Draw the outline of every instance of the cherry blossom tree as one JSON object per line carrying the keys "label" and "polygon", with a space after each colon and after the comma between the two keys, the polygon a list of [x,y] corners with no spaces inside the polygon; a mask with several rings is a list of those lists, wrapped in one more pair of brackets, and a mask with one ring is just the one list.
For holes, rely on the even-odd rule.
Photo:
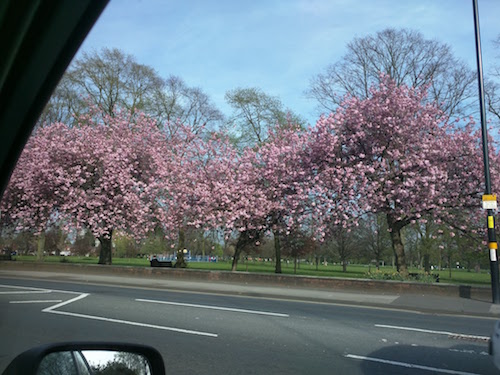
{"label": "cherry blossom tree", "polygon": [[[399,272],[408,274],[401,232],[406,225],[420,221],[433,220],[450,228],[450,233],[464,233],[482,188],[480,143],[471,123],[463,127],[463,120],[452,124],[437,106],[427,101],[425,91],[395,84],[390,78],[382,75],[379,85],[373,88],[367,98],[346,97],[334,114],[321,118],[312,129],[302,129],[290,123],[270,131],[265,143],[239,150],[225,136],[215,133],[204,139],[190,127],[177,124],[176,133],[166,137],[154,121],[140,113],[118,112],[111,115],[94,116],[91,111],[71,127],[58,123],[37,130],[22,155],[1,205],[2,215],[16,224],[18,229],[33,228],[40,235],[55,221],[68,228],[86,228],[101,242],[100,264],[110,264],[113,232],[119,230],[141,239],[158,227],[171,239],[177,240],[178,264],[183,266],[184,232],[189,228],[223,231],[226,237],[237,235],[233,267],[235,271],[240,252],[250,244],[256,244],[268,231],[274,234],[277,273],[281,272],[281,247],[291,233],[306,233],[317,241],[322,241],[341,231],[347,235],[364,213],[385,215]],[[498,153],[491,147],[491,159],[498,160]]]}
{"label": "cherry blossom tree", "polygon": [[[42,259],[45,246],[45,232],[58,218],[58,214],[55,208],[57,200],[53,193],[56,187],[56,181],[51,178],[52,170],[48,151],[43,136],[30,137],[25,147],[11,178],[0,205],[2,225],[12,224],[17,231],[30,230],[37,236],[37,259]],[[39,130],[38,134],[46,133],[46,130]]]}
{"label": "cherry blossom tree", "polygon": [[357,201],[361,211],[385,214],[399,271],[403,274],[408,274],[401,231],[407,225],[427,215],[437,217],[446,211],[470,205],[470,200],[482,190],[479,175],[481,171],[477,166],[477,146],[467,130],[463,131],[449,122],[443,112],[433,103],[426,103],[426,94],[424,90],[398,86],[388,76],[383,76],[379,85],[371,89],[369,97],[363,100],[353,97],[347,97],[336,112],[318,122],[315,132],[322,135],[323,142],[342,145],[335,153],[321,149],[317,152],[325,154],[319,158],[326,160],[326,165],[332,168],[342,167],[346,178],[352,178],[352,174],[364,177],[354,184],[356,193],[349,198]]}
{"label": "cherry blossom tree", "polygon": [[186,224],[195,228],[222,230],[227,238],[236,232],[237,238],[235,253],[233,259],[233,268],[235,272],[240,254],[246,246],[257,243],[265,230],[269,203],[264,193],[255,182],[256,176],[253,161],[254,150],[247,149],[241,155],[227,137],[214,132],[208,140],[197,138],[193,139],[184,155],[184,172],[182,177],[184,189],[178,194],[184,198],[186,210],[183,215],[187,220]]}
{"label": "cherry blossom tree", "polygon": [[320,137],[319,133],[301,129],[296,125],[289,123],[270,132],[268,140],[252,151],[250,164],[253,175],[252,181],[265,196],[266,206],[266,228],[273,233],[276,263],[275,272],[281,273],[281,260],[282,244],[290,243],[289,237],[296,233],[307,233],[315,240],[323,241],[332,223],[339,224],[351,220],[355,211],[354,186],[359,177],[350,171],[348,166],[338,164],[327,166],[322,157],[340,150],[339,143],[324,142]]}
{"label": "cherry blossom tree", "polygon": [[93,123],[90,116],[80,118],[78,125],[71,127],[58,123],[40,129],[33,135],[20,159],[12,178],[5,198],[2,202],[2,210],[8,211],[13,219],[17,220],[19,228],[30,227],[42,232],[53,217],[62,220],[66,227],[87,228],[101,243],[99,264],[111,264],[112,231],[121,230],[131,233],[138,238],[144,237],[158,222],[170,229],[173,225],[159,194],[165,190],[165,177],[173,172],[169,148],[163,135],[153,121],[142,115],[134,116],[133,122],[127,112],[123,112],[114,117],[104,116],[106,125]]}
{"label": "cherry blossom tree", "polygon": [[281,273],[281,257],[283,236],[288,236],[292,233],[298,233],[305,225],[305,219],[309,216],[308,206],[310,199],[311,171],[306,157],[307,147],[308,131],[301,131],[299,127],[289,123],[287,126],[283,126],[270,132],[268,142],[261,144],[251,155],[251,162],[254,176],[253,183],[264,193],[267,202],[266,209],[266,220],[267,228],[274,234],[275,260],[275,273]]}

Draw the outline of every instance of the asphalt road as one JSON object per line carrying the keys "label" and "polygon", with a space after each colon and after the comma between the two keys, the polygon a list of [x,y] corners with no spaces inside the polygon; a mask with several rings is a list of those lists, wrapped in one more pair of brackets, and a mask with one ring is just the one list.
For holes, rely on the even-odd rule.
{"label": "asphalt road", "polygon": [[93,285],[8,278],[0,278],[0,372],[20,352],[40,344],[64,341],[89,340],[136,342],[154,346],[162,353],[168,373],[185,374],[399,374],[498,374],[489,356],[487,341],[495,321],[491,319],[427,314],[366,307],[357,307],[248,297],[165,291],[154,289]]}

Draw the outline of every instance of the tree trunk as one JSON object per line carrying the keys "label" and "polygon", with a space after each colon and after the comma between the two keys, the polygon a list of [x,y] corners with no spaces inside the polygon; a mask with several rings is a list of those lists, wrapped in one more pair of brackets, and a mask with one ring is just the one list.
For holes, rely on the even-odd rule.
{"label": "tree trunk", "polygon": [[275,273],[282,273],[281,266],[281,245],[280,238],[278,233],[276,233],[274,234],[275,254],[276,259],[275,262]]}
{"label": "tree trunk", "polygon": [[38,237],[37,240],[37,258],[36,256],[37,261],[42,261],[44,256],[45,246],[45,233],[43,230]]}
{"label": "tree trunk", "polygon": [[110,232],[109,236],[102,236],[98,238],[101,246],[98,264],[111,265],[112,263],[112,230],[110,230]]}
{"label": "tree trunk", "polygon": [[390,230],[390,234],[391,240],[396,262],[397,271],[404,277],[408,276],[408,269],[406,264],[404,246],[402,240],[401,233],[402,225],[398,222],[393,219],[391,214],[387,214],[387,220],[388,226]]}
{"label": "tree trunk", "polygon": [[253,230],[245,230],[247,231],[240,232],[237,243],[236,243],[232,266],[232,272],[237,271],[237,266],[240,255],[246,248],[250,244],[258,239],[260,235],[259,231]]}
{"label": "tree trunk", "polygon": [[187,266],[184,255],[185,245],[185,233],[183,228],[179,228],[179,242],[177,250],[177,258],[176,262],[174,266],[176,268],[186,268]]}
{"label": "tree trunk", "polygon": [[294,259],[294,274],[298,273],[297,272],[297,256],[295,256]]}
{"label": "tree trunk", "polygon": [[232,271],[235,272],[237,271],[237,266],[239,257],[240,257],[241,252],[241,248],[242,247],[238,246],[239,240],[235,248],[235,252],[233,257],[232,266]]}
{"label": "tree trunk", "polygon": [[239,235],[238,240],[235,247],[235,252],[233,258],[232,267],[232,271],[236,273],[237,269],[238,261],[242,251],[246,244],[248,240],[248,236],[247,232],[241,232]]}
{"label": "tree trunk", "polygon": [[430,273],[431,269],[430,268],[430,256],[429,254],[425,254],[423,258],[424,264],[424,272],[429,273]]}
{"label": "tree trunk", "polygon": [[[449,252],[448,255],[449,272],[449,277],[451,280],[452,274],[452,256],[451,252]],[[449,249],[447,250],[450,251]]]}
{"label": "tree trunk", "polygon": [[342,269],[344,273],[347,272],[347,262],[346,260],[342,260]]}

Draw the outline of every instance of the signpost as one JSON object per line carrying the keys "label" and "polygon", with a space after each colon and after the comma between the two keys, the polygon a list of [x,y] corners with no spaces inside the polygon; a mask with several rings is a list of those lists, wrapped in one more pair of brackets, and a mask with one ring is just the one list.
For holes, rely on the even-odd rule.
{"label": "signpost", "polygon": [[473,5],[475,36],[478,73],[479,97],[482,136],[483,156],[485,179],[485,195],[483,195],[483,208],[487,210],[487,221],[488,243],[490,262],[492,297],[492,301],[495,305],[500,303],[499,283],[499,274],[497,254],[498,245],[496,240],[495,227],[494,212],[497,208],[496,196],[492,194],[489,166],[488,141],[486,119],[486,113],[484,99],[484,88],[481,51],[479,24],[479,18],[477,0],[472,0]]}

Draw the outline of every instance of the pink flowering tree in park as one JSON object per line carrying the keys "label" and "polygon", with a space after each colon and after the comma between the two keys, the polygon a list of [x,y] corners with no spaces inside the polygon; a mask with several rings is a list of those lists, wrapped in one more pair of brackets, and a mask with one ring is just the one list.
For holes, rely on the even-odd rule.
{"label": "pink flowering tree in park", "polygon": [[[422,218],[446,216],[451,221],[453,210],[471,206],[471,201],[482,190],[478,160],[479,151],[469,132],[452,125],[434,103],[425,103],[426,91],[396,85],[389,77],[384,77],[379,85],[371,89],[369,97],[364,101],[351,96],[344,100],[335,113],[319,121],[314,130],[326,144],[340,144],[340,153],[326,152],[319,159],[332,168],[342,166],[346,178],[353,180],[352,173],[363,177],[354,184],[354,194],[350,198],[357,201],[361,211],[385,214],[397,263],[398,272],[408,274],[401,232],[405,226]],[[318,154],[325,152],[319,146]]]}
{"label": "pink flowering tree in park", "polygon": [[38,129],[29,142],[19,161],[2,204],[2,211],[8,211],[11,218],[18,223],[18,228],[35,228],[39,233],[43,232],[52,218],[59,220],[68,228],[87,228],[101,243],[99,264],[111,264],[112,235],[115,230],[123,230],[141,239],[159,223],[169,228],[176,226],[170,219],[165,205],[157,198],[165,189],[165,177],[171,174],[170,152],[164,136],[158,129],[153,121],[142,115],[135,115],[133,120],[124,112],[112,117],[104,117],[105,125],[93,123],[90,117],[80,119],[77,126],[71,127],[58,123]]}
{"label": "pink flowering tree in park", "polygon": [[245,247],[253,243],[258,243],[261,235],[265,230],[269,204],[266,196],[256,183],[255,171],[252,162],[253,151],[247,148],[241,155],[227,137],[221,134],[213,133],[207,141],[200,138],[191,140],[183,158],[184,172],[181,177],[183,181],[179,186],[183,186],[178,195],[182,198],[185,209],[182,216],[185,221],[185,225],[196,228],[221,230],[227,239],[235,234],[237,238],[233,260],[232,270],[236,271],[238,260]]}
{"label": "pink flowering tree in park", "polygon": [[[311,233],[316,240],[323,240],[330,222],[343,222],[350,218],[353,199],[353,187],[348,182],[359,177],[345,178],[345,169],[340,167],[319,169],[311,155],[311,133],[290,124],[271,131],[266,142],[254,148],[246,148],[241,155],[222,135],[215,135],[208,141],[199,140],[190,144],[189,152],[192,155],[185,160],[193,163],[185,171],[186,184],[193,187],[185,196],[191,200],[185,204],[194,212],[187,216],[192,218],[188,224],[196,227],[215,228],[225,231],[227,237],[236,232],[237,237],[233,262],[233,271],[235,271],[240,254],[245,247],[251,244],[258,244],[263,234],[271,231],[274,236],[276,266],[274,272],[281,273],[281,254],[282,242],[295,233],[300,232]],[[357,176],[351,172],[347,169],[348,176]],[[352,193],[346,194],[348,187]]]}
{"label": "pink flowering tree in park", "polygon": [[312,169],[307,157],[308,151],[308,145],[309,131],[300,129],[292,123],[269,132],[268,140],[257,148],[249,153],[249,163],[251,167],[247,169],[252,175],[251,179],[256,188],[264,194],[266,203],[265,210],[266,225],[265,229],[273,232],[275,255],[275,273],[281,273],[281,260],[282,244],[287,237],[302,231],[310,232],[309,226],[310,222],[312,197]]}
{"label": "pink flowering tree in park", "polygon": [[[268,140],[254,149],[247,149],[240,162],[241,169],[240,176],[245,176],[243,182],[251,191],[249,196],[259,196],[258,204],[252,198],[250,204],[242,212],[253,213],[242,217],[246,226],[251,225],[261,233],[268,231],[273,233],[275,254],[275,273],[281,273],[281,262],[282,244],[294,242],[291,238],[298,233],[307,233],[316,240],[323,241],[331,222],[344,222],[352,217],[353,212],[353,184],[351,180],[359,180],[358,176],[351,179],[344,177],[346,169],[337,164],[334,168],[319,168],[314,152],[318,143],[312,140],[312,133],[308,130],[304,130],[290,123],[270,131]],[[260,207],[252,212],[251,207]],[[325,148],[328,144],[322,144]],[[334,146],[338,149],[338,143]],[[355,176],[352,172],[349,176]]]}
{"label": "pink flowering tree in park", "polygon": [[37,259],[43,258],[45,243],[45,231],[60,218],[55,208],[56,206],[57,198],[53,193],[56,187],[56,183],[52,176],[53,171],[45,141],[40,137],[31,137],[25,147],[11,178],[0,205],[2,225],[11,225],[17,230],[32,230],[37,236]]}
{"label": "pink flowering tree in park", "polygon": [[192,132],[190,127],[178,124],[176,134],[168,140],[169,156],[169,162],[168,173],[160,177],[164,184],[157,197],[166,214],[168,238],[177,241],[177,258],[176,267],[186,267],[183,251],[185,247],[185,232],[189,227],[204,230],[219,229],[225,224],[231,229],[234,225],[233,221],[227,219],[226,211],[235,193],[234,176],[237,157],[235,150],[221,135],[215,133],[210,135],[207,140]]}
{"label": "pink flowering tree in park", "polygon": [[[476,243],[475,249],[486,249],[482,242],[486,240],[485,218],[481,213],[481,196],[484,192],[484,180],[482,148],[480,129],[474,126],[472,118],[466,126],[454,129],[448,148],[450,161],[447,165],[446,173],[448,178],[444,181],[447,194],[441,202],[444,209],[440,210],[436,223],[442,223],[447,227],[445,233],[452,237],[457,235],[461,237],[467,237]],[[500,159],[493,140],[490,138],[489,147],[490,168],[492,179],[492,188],[494,192],[498,191],[500,179]]]}

